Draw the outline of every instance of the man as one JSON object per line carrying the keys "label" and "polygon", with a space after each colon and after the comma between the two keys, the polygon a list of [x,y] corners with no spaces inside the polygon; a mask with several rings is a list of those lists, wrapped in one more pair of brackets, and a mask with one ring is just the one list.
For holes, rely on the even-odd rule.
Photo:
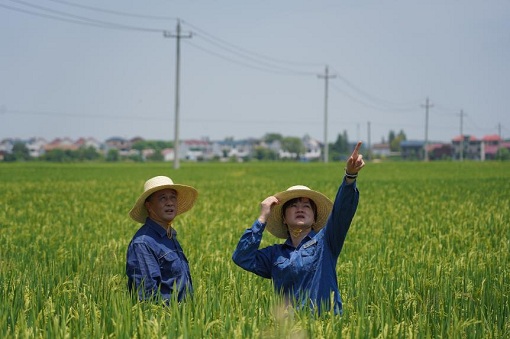
{"label": "man", "polygon": [[137,293],[139,300],[162,300],[167,303],[176,295],[178,301],[183,301],[187,294],[193,293],[192,281],[187,259],[177,239],[177,232],[171,227],[175,217],[191,209],[198,195],[197,190],[191,186],[174,184],[172,180],[165,176],[157,176],[145,181],[144,190],[129,213],[130,217],[143,225],[135,234],[129,245],[127,250],[126,273],[128,277],[128,288],[133,293]]}

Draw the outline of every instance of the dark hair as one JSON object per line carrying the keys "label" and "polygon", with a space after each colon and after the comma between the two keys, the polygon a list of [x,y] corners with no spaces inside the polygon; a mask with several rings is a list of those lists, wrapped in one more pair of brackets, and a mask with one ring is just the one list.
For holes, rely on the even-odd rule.
{"label": "dark hair", "polygon": [[301,201],[303,198],[307,198],[310,202],[314,215],[314,219],[316,222],[317,218],[317,207],[315,203],[312,199],[305,197],[297,197],[299,198],[294,198],[284,203],[283,207],[282,208],[282,217],[285,217],[285,212],[288,207],[294,203],[297,202]]}

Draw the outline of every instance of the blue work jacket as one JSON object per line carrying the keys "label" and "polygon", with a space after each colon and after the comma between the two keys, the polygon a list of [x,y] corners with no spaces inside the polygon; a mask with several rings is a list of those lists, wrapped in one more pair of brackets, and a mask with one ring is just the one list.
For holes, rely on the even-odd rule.
{"label": "blue work jacket", "polygon": [[173,229],[171,238],[168,237],[165,229],[148,217],[145,223],[136,233],[130,243],[127,250],[126,271],[128,278],[128,286],[129,290],[138,294],[140,300],[144,300],[160,298],[168,302],[173,294],[177,293],[177,300],[181,301],[189,294],[193,292],[192,281],[188,261],[177,239],[177,233]]}
{"label": "blue work jacket", "polygon": [[265,225],[256,220],[252,226],[243,233],[232,258],[235,263],[244,269],[265,278],[272,279],[276,292],[281,293],[297,307],[308,306],[319,312],[331,309],[331,298],[334,303],[334,311],[338,314],[342,314],[342,302],[338,286],[336,271],[337,261],[345,240],[349,227],[357,209],[359,193],[355,183],[347,184],[344,179],[337,192],[331,213],[325,226],[319,232],[311,231],[296,248],[292,244],[290,237],[282,244],[277,244],[259,249]]}

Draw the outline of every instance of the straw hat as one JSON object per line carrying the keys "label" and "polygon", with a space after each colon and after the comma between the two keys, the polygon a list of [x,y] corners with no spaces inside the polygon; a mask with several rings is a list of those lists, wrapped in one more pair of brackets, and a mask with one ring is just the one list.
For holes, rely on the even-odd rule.
{"label": "straw hat", "polygon": [[288,188],[286,191],[280,192],[275,195],[279,202],[271,207],[271,211],[267,221],[266,228],[270,233],[279,238],[286,239],[288,238],[288,232],[287,227],[283,222],[283,214],[282,210],[283,206],[286,202],[295,198],[305,197],[311,200],[316,204],[317,210],[317,217],[313,228],[316,232],[324,227],[331,212],[333,203],[330,199],[321,193],[310,189],[306,186],[301,185],[297,185]]}
{"label": "straw hat", "polygon": [[168,177],[164,176],[156,176],[146,181],[144,185],[144,191],[137,200],[134,206],[130,211],[129,214],[132,219],[140,223],[144,223],[148,214],[145,204],[145,200],[154,192],[168,188],[177,191],[178,203],[176,216],[177,215],[181,214],[191,209],[198,195],[197,190],[191,186],[176,184]]}

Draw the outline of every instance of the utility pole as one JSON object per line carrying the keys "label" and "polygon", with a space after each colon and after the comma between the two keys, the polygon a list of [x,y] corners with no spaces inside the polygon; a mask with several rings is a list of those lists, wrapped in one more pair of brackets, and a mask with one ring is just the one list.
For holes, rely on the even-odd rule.
{"label": "utility pole", "polygon": [[163,32],[165,38],[176,38],[176,70],[175,93],[175,115],[174,138],[174,162],[173,169],[179,169],[180,165],[179,164],[179,108],[180,100],[179,96],[180,78],[180,38],[190,38],[192,37],[191,33],[185,35],[181,35],[180,19],[177,22],[176,35],[166,31]]}
{"label": "utility pole", "polygon": [[368,155],[367,159],[370,160],[372,160],[371,140],[371,128],[370,126],[371,124],[369,120],[367,123],[367,141],[368,145],[367,146],[368,150],[367,155]]}
{"label": "utility pole", "polygon": [[497,154],[499,158],[499,160],[503,160],[501,158],[501,139],[502,141],[501,134],[501,123],[498,123],[498,137],[499,135],[498,143],[498,147]]}
{"label": "utility pole", "polygon": [[464,144],[463,125],[463,118],[465,115],[462,109],[461,108],[460,115],[460,134],[461,138],[460,143],[460,161],[463,161],[464,151]]}
{"label": "utility pole", "polygon": [[425,108],[426,112],[425,125],[425,145],[424,143],[425,156],[424,160],[427,161],[429,160],[428,147],[428,128],[429,112],[429,108],[433,107],[434,106],[429,103],[429,99],[427,96],[426,100],[426,104],[421,106]]}
{"label": "utility pole", "polygon": [[329,75],[328,70],[328,66],[326,65],[325,71],[325,75],[318,75],[319,78],[321,78],[325,79],[325,91],[324,112],[324,162],[328,164],[329,154],[329,149],[327,133],[328,115],[328,83],[330,78],[334,78],[337,76],[335,75]]}

